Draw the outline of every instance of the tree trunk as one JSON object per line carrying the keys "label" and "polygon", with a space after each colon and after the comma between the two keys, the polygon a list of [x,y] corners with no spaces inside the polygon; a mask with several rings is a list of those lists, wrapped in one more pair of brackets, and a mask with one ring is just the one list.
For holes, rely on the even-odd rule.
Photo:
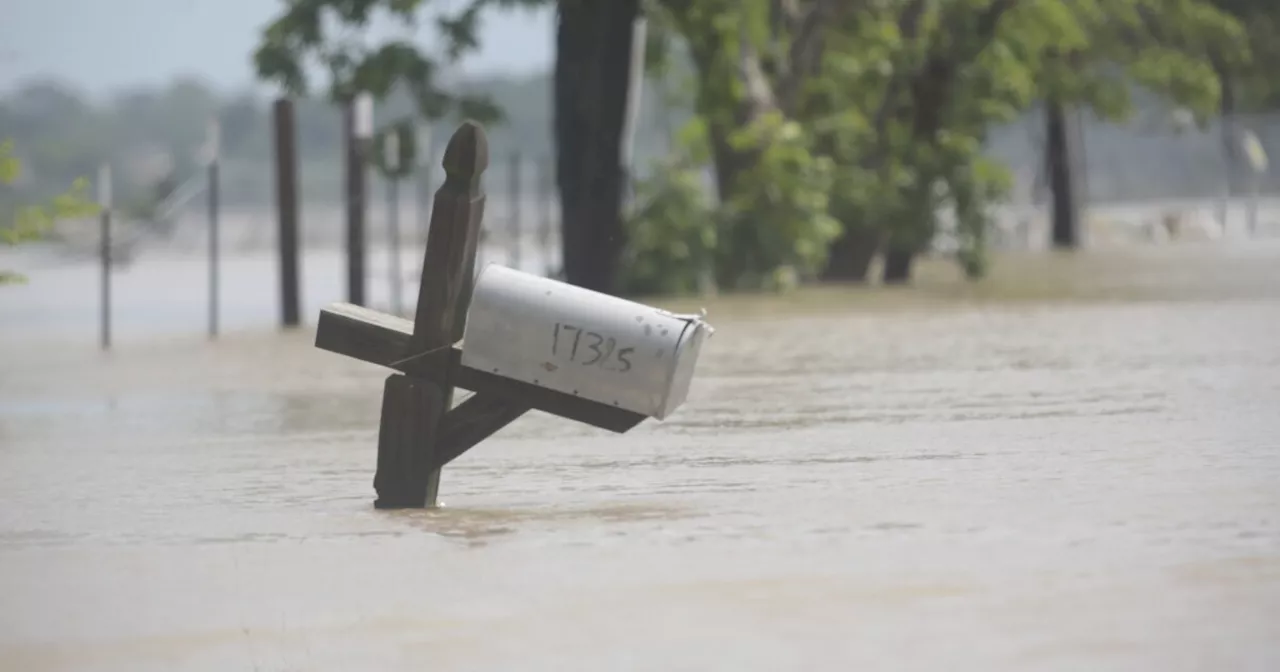
{"label": "tree trunk", "polygon": [[1066,116],[1063,104],[1059,101],[1051,99],[1045,102],[1046,143],[1045,163],[1051,195],[1051,242],[1053,247],[1059,249],[1075,249],[1078,245],[1079,216],[1075,194]]}
{"label": "tree trunk", "polygon": [[828,262],[820,277],[821,281],[836,282],[852,282],[861,283],[866,282],[870,265],[880,247],[880,234],[876,229],[845,223],[846,231],[832,243],[828,255]]}
{"label": "tree trunk", "polygon": [[561,200],[563,272],[568,283],[606,293],[614,293],[625,240],[622,223],[625,171],[621,163],[622,141],[626,118],[634,22],[638,15],[638,0],[611,0],[607,2],[576,0],[558,1],[557,52],[555,70],[555,123],[558,186]]}
{"label": "tree trunk", "polygon": [[1236,98],[1234,82],[1231,75],[1223,68],[1219,71],[1220,89],[1220,102],[1221,138],[1226,166],[1226,189],[1228,197],[1237,195],[1241,191],[1239,187],[1240,179],[1239,171],[1240,157],[1236,124]]}
{"label": "tree trunk", "polygon": [[903,285],[910,282],[912,266],[916,251],[907,247],[890,247],[885,253],[882,280],[885,285]]}

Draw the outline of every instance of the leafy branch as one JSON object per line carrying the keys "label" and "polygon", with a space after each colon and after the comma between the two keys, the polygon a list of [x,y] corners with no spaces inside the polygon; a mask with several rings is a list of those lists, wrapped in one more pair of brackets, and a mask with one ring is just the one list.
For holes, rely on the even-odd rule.
{"label": "leafy branch", "polygon": [[[358,37],[376,15],[383,14],[407,27],[416,27],[431,0],[290,0],[284,12],[267,26],[253,58],[259,78],[277,83],[289,95],[305,96],[310,88],[307,64],[318,63],[328,72],[328,95],[335,101],[347,100],[364,91],[381,100],[397,87],[403,87],[411,95],[421,116],[434,121],[452,114],[486,123],[501,121],[501,112],[487,97],[446,91],[440,84],[441,63],[438,58],[425,55],[409,41],[393,40],[376,47],[366,47]],[[441,39],[443,61],[451,63],[478,47],[477,33],[481,12],[488,8],[533,7],[546,4],[546,0],[470,0],[463,9],[452,13],[442,12],[434,15],[434,25]]]}
{"label": "leafy branch", "polygon": [[[88,199],[88,181],[81,178],[74,181],[69,190],[52,198],[49,203],[11,206],[0,211],[0,244],[11,246],[40,239],[55,222],[61,219],[88,217],[98,213],[98,206]],[[0,141],[0,186],[8,187],[16,183],[22,176],[21,162],[14,154],[12,140]],[[0,269],[0,285],[26,282],[25,278],[14,272]]]}

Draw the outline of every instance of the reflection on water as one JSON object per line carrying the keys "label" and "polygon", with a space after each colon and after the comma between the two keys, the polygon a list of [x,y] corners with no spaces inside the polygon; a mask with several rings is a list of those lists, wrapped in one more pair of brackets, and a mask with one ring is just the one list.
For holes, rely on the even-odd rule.
{"label": "reflection on water", "polygon": [[310,332],[234,334],[212,345],[194,338],[125,342],[110,355],[6,332],[0,389],[0,668],[17,670],[430,669],[1270,669],[1280,658],[1280,344],[1280,246],[1135,251],[1134,255],[1005,259],[990,282],[974,287],[951,283],[945,268],[926,265],[916,290],[824,289],[778,298],[723,297],[707,303],[718,334],[706,348],[689,402],[672,418],[618,436],[533,413],[446,468],[439,511],[374,511],[372,481],[383,371],[314,349]]}

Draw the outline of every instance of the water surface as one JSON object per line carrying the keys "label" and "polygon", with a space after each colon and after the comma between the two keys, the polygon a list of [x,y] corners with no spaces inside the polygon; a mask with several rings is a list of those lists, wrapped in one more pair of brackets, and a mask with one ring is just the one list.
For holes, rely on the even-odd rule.
{"label": "water surface", "polygon": [[[673,418],[618,436],[532,413],[445,469],[442,510],[386,512],[371,507],[379,395],[386,371],[313,349],[308,331],[280,336],[247,327],[208,345],[195,328],[149,339],[142,322],[107,356],[63,322],[36,320],[32,285],[0,303],[0,493],[0,670],[445,670],[514,669],[1275,670],[1280,660],[1280,245],[1183,245],[1067,258],[1041,255],[1003,259],[990,282],[974,287],[952,283],[946,268],[929,266],[914,291],[825,289],[768,301],[735,296],[706,301],[718,332],[705,350],[689,401]],[[184,282],[184,271],[151,269],[155,287]]]}

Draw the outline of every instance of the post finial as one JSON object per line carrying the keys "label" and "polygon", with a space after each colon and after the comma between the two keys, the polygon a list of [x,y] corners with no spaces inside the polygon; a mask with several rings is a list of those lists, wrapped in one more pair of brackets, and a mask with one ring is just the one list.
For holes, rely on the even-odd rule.
{"label": "post finial", "polygon": [[487,167],[489,162],[489,153],[486,134],[479,124],[468,119],[462,123],[449,140],[444,154],[442,163],[448,178],[460,179],[469,183],[475,181]]}

